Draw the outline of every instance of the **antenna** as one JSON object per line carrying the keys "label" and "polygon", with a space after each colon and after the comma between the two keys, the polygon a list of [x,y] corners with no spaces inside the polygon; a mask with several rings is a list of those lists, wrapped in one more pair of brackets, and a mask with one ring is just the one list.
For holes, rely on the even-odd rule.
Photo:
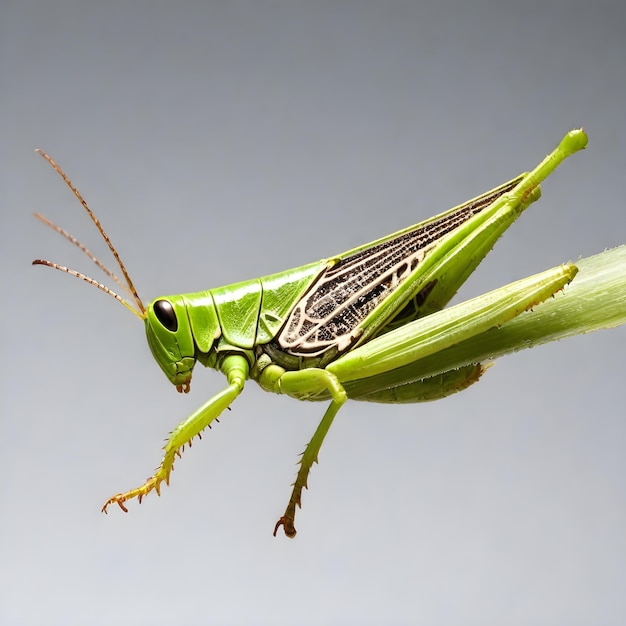
{"label": "antenna", "polygon": [[145,308],[119,255],[99,221],[89,207],[86,202],[65,173],[51,157],[41,149],[34,150],[45,159],[62,178],[86,211],[104,239],[118,264],[126,281],[126,285],[78,240],[69,233],[54,223],[35,212],[35,217],[64,237],[77,247],[103,271],[127,292],[135,301],[137,308],[125,300],[103,284],[79,272],[49,261],[38,259],[33,261],[33,265],[44,265],[65,272],[94,286],[117,299],[141,319],[145,319],[146,313]]}
{"label": "antenna", "polygon": [[32,265],[43,265],[65,272],[90,284],[118,300],[130,310],[142,319],[145,319],[145,314],[143,315],[131,304],[109,288],[90,277],[74,270],[46,260],[37,259],[32,262]]}
{"label": "antenna", "polygon": [[34,213],[33,215],[44,224],[57,232],[77,247],[91,260],[106,274],[118,284],[132,299],[133,295],[128,286],[125,284],[89,250],[79,241],[69,233],[50,220],[38,213]]}

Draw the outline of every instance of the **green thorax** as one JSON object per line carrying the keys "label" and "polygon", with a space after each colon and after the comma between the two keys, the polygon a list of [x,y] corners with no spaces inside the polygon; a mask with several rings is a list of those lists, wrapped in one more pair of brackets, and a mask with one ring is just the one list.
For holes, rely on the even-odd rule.
{"label": "green thorax", "polygon": [[145,322],[148,343],[154,357],[170,381],[183,389],[187,389],[196,360],[209,367],[219,368],[222,357],[231,352],[246,353],[254,362],[254,348],[272,341],[284,324],[294,305],[312,285],[327,265],[324,260],[291,270],[200,292],[160,297],[153,301],[147,309]]}

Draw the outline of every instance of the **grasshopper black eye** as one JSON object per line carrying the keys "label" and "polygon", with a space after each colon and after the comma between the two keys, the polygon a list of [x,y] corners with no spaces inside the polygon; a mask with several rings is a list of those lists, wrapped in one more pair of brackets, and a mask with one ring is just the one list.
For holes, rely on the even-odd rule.
{"label": "grasshopper black eye", "polygon": [[177,332],[178,324],[176,314],[170,302],[166,300],[158,300],[153,304],[153,309],[157,318],[166,329],[172,332]]}

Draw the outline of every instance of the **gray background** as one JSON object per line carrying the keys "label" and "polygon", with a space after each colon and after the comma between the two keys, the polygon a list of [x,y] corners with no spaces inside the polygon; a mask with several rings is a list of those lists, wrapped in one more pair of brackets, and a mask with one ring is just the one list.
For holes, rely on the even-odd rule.
{"label": "gray background", "polygon": [[349,248],[435,214],[531,168],[570,128],[584,125],[590,136],[589,150],[574,157],[544,185],[544,197],[503,238],[460,295],[467,298],[543,269],[626,241],[624,202],[626,83],[625,11],[623,2],[101,2],[8,0],[1,16],[2,414],[1,623],[9,624],[619,624],[626,618],[626,483],[624,402],[625,328],[577,338],[503,359],[473,389],[438,403],[399,407],[348,403],[334,424],[311,477],[294,542],[270,533],[288,498],[296,460],[322,414],[323,407],[265,394],[252,383],[221,422],[185,455],[162,496],[105,516],[99,510],[107,496],[140,483],[159,462],[161,441],[173,426],[224,384],[219,374],[198,368],[190,396],[180,397],[152,361],[140,322],[105,295],[57,272],[29,267],[32,258],[45,257],[96,274],[90,263],[30,216],[37,209],[61,224],[104,257],[104,245],[63,183],[32,150],[42,146],[61,163],[105,224],[144,298],[198,290],[296,266]]}

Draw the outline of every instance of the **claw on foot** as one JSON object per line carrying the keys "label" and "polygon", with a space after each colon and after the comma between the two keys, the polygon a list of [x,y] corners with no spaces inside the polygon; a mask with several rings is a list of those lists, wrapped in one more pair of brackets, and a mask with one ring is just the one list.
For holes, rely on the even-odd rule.
{"label": "claw on foot", "polygon": [[128,510],[124,503],[126,499],[123,494],[117,494],[114,496],[108,499],[100,511],[108,515],[108,506],[113,503],[117,503],[122,510],[127,514]]}
{"label": "claw on foot", "polygon": [[120,493],[113,496],[107,500],[101,510],[103,513],[108,514],[108,507],[115,502],[124,512],[128,512],[128,510],[124,503],[129,500],[136,497],[140,504],[145,496],[153,490],[155,490],[160,497],[160,484],[164,479],[167,485],[169,482],[169,476],[166,478],[159,477],[156,475],[147,480],[142,486],[124,493]]}
{"label": "claw on foot", "polygon": [[273,536],[276,537],[278,529],[282,526],[285,534],[288,538],[293,538],[296,536],[297,532],[294,525],[293,520],[283,516],[277,521],[273,532]]}

